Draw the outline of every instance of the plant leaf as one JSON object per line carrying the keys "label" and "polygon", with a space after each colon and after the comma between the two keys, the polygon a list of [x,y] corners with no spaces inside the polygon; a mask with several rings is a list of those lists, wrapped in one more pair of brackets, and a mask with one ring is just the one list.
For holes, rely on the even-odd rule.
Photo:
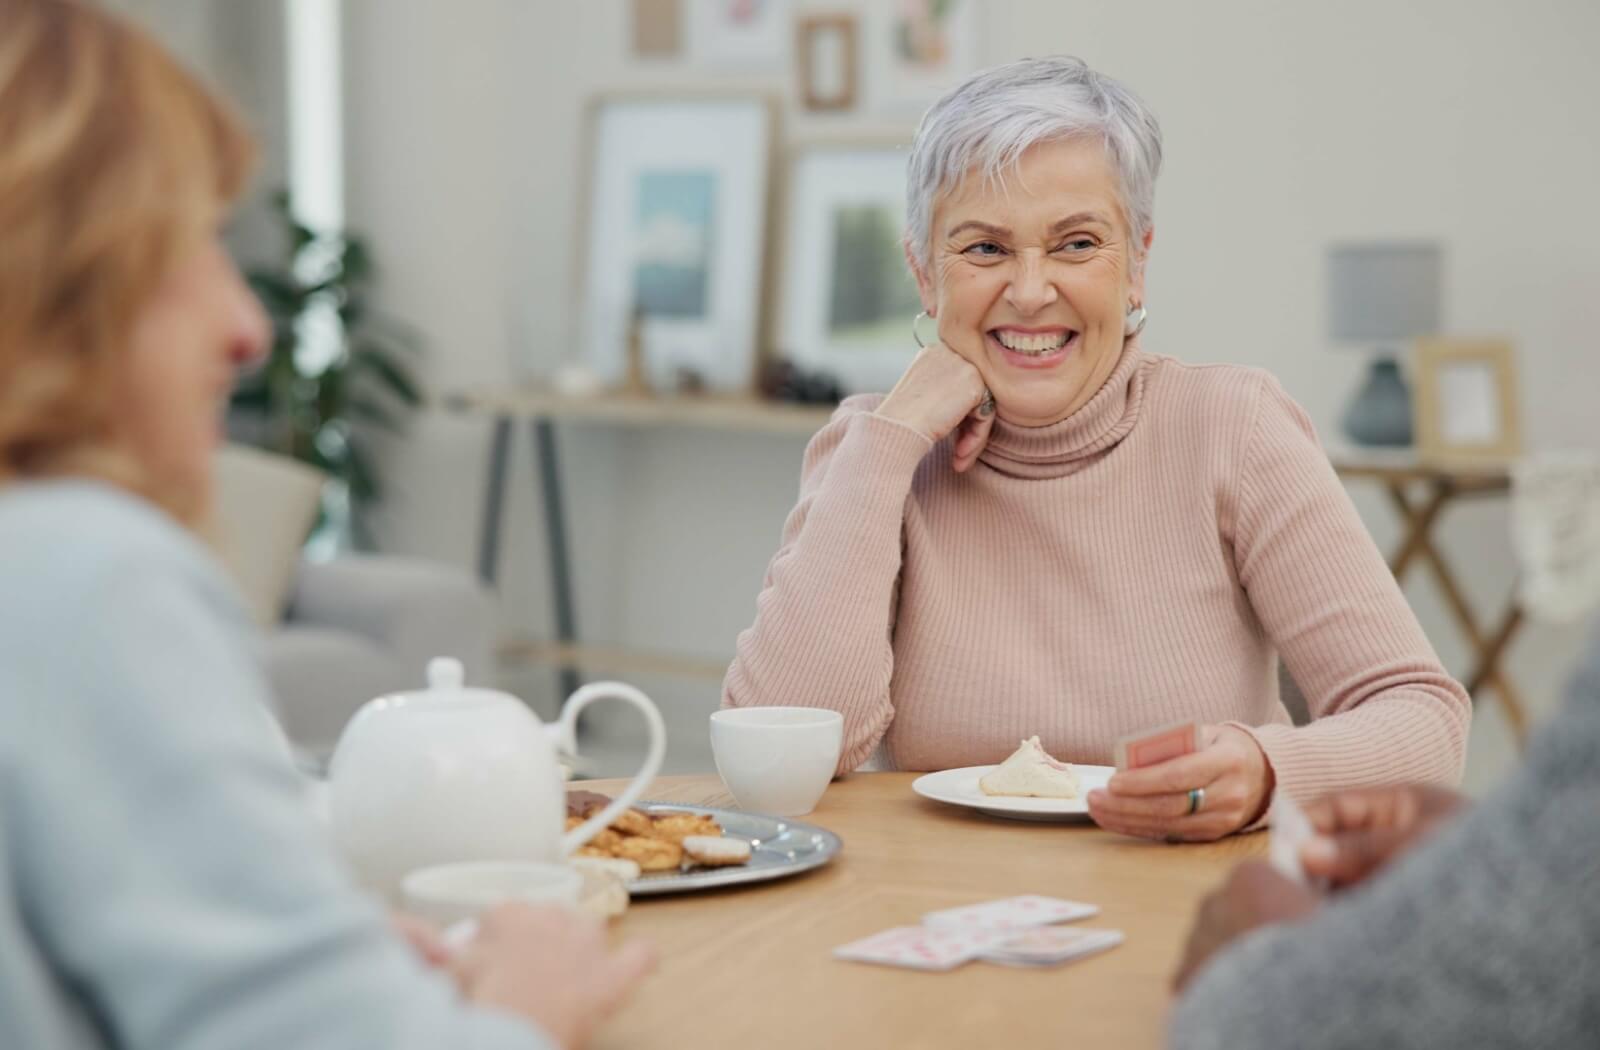
{"label": "plant leaf", "polygon": [[350,366],[354,370],[368,373],[405,405],[412,407],[419,406],[423,400],[422,392],[406,366],[402,364],[382,346],[363,340],[351,351]]}
{"label": "plant leaf", "polygon": [[407,423],[393,410],[375,398],[357,396],[352,398],[348,405],[349,414],[352,419],[369,424],[388,433],[397,435],[405,433]]}

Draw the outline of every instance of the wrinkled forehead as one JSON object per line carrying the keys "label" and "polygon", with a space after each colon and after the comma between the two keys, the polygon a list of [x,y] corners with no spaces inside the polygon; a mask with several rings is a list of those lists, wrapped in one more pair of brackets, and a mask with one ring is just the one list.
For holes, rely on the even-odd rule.
{"label": "wrinkled forehead", "polygon": [[1013,159],[994,165],[974,165],[959,180],[935,196],[931,234],[936,243],[956,224],[973,221],[1016,229],[1019,233],[1046,228],[1072,216],[1095,216],[1121,238],[1129,236],[1128,212],[1116,166],[1104,140],[1097,137],[1078,137],[1035,144]]}

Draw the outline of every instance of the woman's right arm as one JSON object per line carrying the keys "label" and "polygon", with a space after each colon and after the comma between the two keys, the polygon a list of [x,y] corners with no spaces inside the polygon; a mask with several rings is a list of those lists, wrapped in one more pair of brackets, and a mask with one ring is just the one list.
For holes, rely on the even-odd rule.
{"label": "woman's right arm", "polygon": [[835,709],[844,716],[844,740],[837,773],[850,772],[868,758],[891,722],[892,629],[898,594],[904,513],[916,469],[933,444],[960,426],[953,466],[959,471],[971,466],[986,440],[992,418],[972,415],[985,390],[976,369],[956,353],[937,343],[922,350],[887,399],[850,398],[807,446],[799,502],[786,520],[781,546],[770,563],[757,604],[757,619],[737,640],[735,657],[724,681],[723,706],[802,706]]}
{"label": "woman's right arm", "polygon": [[779,550],[769,564],[757,604],[756,620],[737,639],[735,656],[723,684],[723,706],[797,706],[830,708],[845,716],[844,739],[838,773],[848,772],[866,760],[892,720],[889,686],[893,663],[890,639],[900,571],[904,512],[915,470],[933,444],[924,433],[870,411],[875,399],[857,398],[846,402],[806,448],[798,503],[787,517]]}

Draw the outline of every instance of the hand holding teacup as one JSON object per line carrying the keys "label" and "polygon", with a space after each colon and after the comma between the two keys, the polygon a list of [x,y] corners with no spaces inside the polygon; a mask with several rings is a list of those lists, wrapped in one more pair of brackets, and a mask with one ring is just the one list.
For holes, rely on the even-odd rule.
{"label": "hand holding teacup", "polygon": [[1199,747],[1194,752],[1136,768],[1119,769],[1103,789],[1090,791],[1087,801],[1091,817],[1103,828],[1130,835],[1174,841],[1211,841],[1237,831],[1259,818],[1270,802],[1274,778],[1264,752],[1249,733],[1233,725],[1206,725],[1199,727]]}

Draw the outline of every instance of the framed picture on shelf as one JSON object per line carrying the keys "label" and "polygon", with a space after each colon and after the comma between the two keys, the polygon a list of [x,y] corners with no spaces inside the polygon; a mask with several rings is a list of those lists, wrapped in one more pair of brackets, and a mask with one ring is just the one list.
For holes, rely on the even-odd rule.
{"label": "framed picture on shelf", "polygon": [[1417,343],[1412,387],[1418,452],[1424,459],[1509,459],[1521,453],[1521,437],[1514,352],[1510,343],[1504,341],[1425,338]]}
{"label": "framed picture on shelf", "polygon": [[712,390],[743,390],[752,383],[761,316],[762,278],[774,118],[771,100],[753,95],[662,96],[605,96],[591,105],[588,167],[584,183],[589,192],[582,301],[582,335],[587,363],[607,382],[616,383],[626,374],[630,333],[637,318],[647,380],[656,390],[674,389],[684,371],[692,372]]}
{"label": "framed picture on shelf", "polygon": [[630,0],[632,57],[638,59],[652,59],[675,58],[681,54],[682,18],[680,7],[681,0]]}
{"label": "framed picture on shelf", "polygon": [[832,373],[849,392],[888,391],[917,352],[910,325],[921,307],[915,282],[906,264],[902,247],[907,150],[902,144],[836,144],[800,146],[790,160],[778,350],[804,368]]}
{"label": "framed picture on shelf", "polygon": [[817,111],[850,109],[856,104],[858,59],[857,46],[857,21],[852,14],[804,17],[797,25],[798,72],[801,102],[805,109]]}
{"label": "framed picture on shelf", "polygon": [[695,62],[711,69],[717,68],[770,71],[787,57],[792,21],[791,0],[687,0],[689,52]]}
{"label": "framed picture on shelf", "polygon": [[873,72],[873,105],[883,110],[918,113],[981,66],[980,6],[977,0],[900,0],[873,5],[867,68]]}

